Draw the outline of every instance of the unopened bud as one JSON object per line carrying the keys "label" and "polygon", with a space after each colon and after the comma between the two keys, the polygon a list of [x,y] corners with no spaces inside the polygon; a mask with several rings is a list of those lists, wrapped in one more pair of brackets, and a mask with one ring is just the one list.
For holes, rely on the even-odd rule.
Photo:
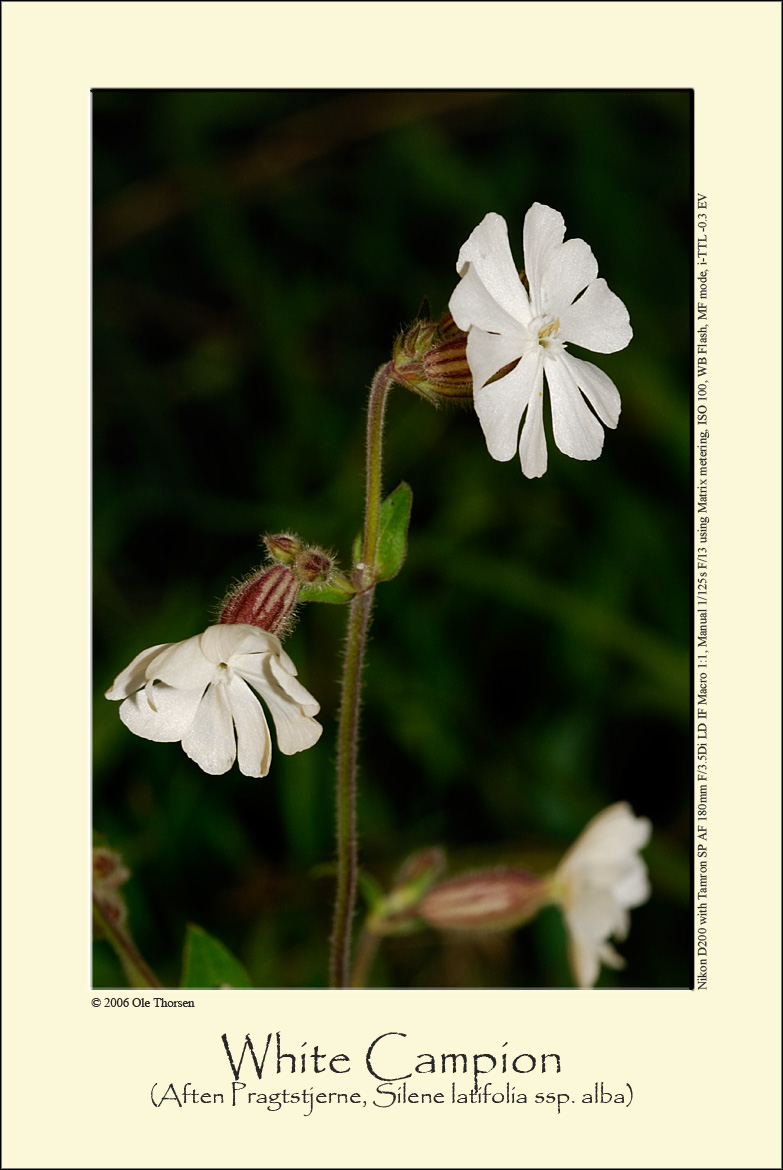
{"label": "unopened bud", "polygon": [[[111,922],[121,927],[127,918],[127,910],[124,899],[119,888],[130,876],[130,872],[125,866],[119,854],[103,846],[93,847],[93,893],[103,915]],[[99,924],[94,921],[94,937],[103,937],[103,932]]]}
{"label": "unopened bud", "polygon": [[466,354],[467,335],[457,327],[450,313],[436,322],[424,318],[416,321],[396,339],[393,352],[393,376],[399,383],[437,405],[446,402],[472,401],[473,391],[472,377]]}
{"label": "unopened bud", "polygon": [[423,896],[445,869],[446,861],[444,851],[437,846],[413,853],[403,863],[395,878],[393,886],[388,894],[377,899],[367,923],[368,929],[378,934],[396,934],[422,928],[418,907]]}
{"label": "unopened bud", "polygon": [[[109,922],[117,927],[123,926],[127,919],[127,908],[123,898],[116,890],[111,893],[105,891],[95,897],[102,913]],[[93,916],[93,935],[96,939],[105,937],[105,932],[98,921]]]}
{"label": "unopened bud", "polygon": [[93,878],[96,885],[115,887],[125,882],[130,876],[130,872],[125,866],[120,855],[114,851],[104,846],[95,846],[92,854]]}
{"label": "unopened bud", "polygon": [[287,565],[291,565],[302,550],[303,544],[299,538],[293,534],[283,533],[285,534],[267,535],[262,539],[270,556],[275,560]]}
{"label": "unopened bud", "polygon": [[314,546],[302,548],[294,563],[294,570],[302,583],[313,584],[327,582],[334,566],[334,559],[323,550]]}
{"label": "unopened bud", "polygon": [[446,867],[446,855],[441,847],[431,847],[419,851],[409,856],[402,864],[394,879],[394,888],[417,886],[421,894],[432,885],[437,878],[441,875]]}
{"label": "unopened bud", "polygon": [[300,585],[295,572],[285,564],[275,564],[270,567],[258,570],[228,594],[222,605],[218,620],[222,624],[246,624],[256,626],[280,637],[285,633],[293,617]]}
{"label": "unopened bud", "polygon": [[522,869],[497,869],[463,875],[437,885],[427,893],[418,906],[418,914],[430,925],[440,930],[484,932],[512,929],[531,919],[548,901],[548,886],[546,881]]}
{"label": "unopened bud", "polygon": [[334,568],[334,559],[328,552],[317,546],[306,545],[294,534],[278,534],[262,538],[270,555],[277,561],[291,567],[301,584],[327,584]]}

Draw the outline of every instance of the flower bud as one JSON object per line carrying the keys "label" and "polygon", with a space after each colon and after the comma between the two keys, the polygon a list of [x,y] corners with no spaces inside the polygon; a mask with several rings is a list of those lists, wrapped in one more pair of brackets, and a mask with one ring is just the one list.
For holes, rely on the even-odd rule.
{"label": "flower bud", "polygon": [[367,928],[375,934],[398,934],[423,928],[417,907],[422,897],[444,870],[446,863],[444,851],[438,847],[431,847],[412,854],[403,862],[395,878],[390,892],[377,898],[367,922]]}
{"label": "flower bud", "polygon": [[119,854],[104,846],[97,846],[93,848],[92,859],[94,882],[102,887],[115,887],[125,882],[130,876],[130,871],[125,867]]}
{"label": "flower bud", "polygon": [[334,568],[334,558],[319,546],[307,546],[295,535],[286,533],[263,537],[263,541],[270,555],[275,560],[292,568],[301,584],[323,584],[327,583]]}
{"label": "flower bud", "polygon": [[[130,871],[125,867],[119,854],[103,846],[93,847],[93,895],[105,917],[117,926],[122,926],[127,917],[127,908],[119,888],[130,876]],[[100,926],[94,919],[94,935],[99,938],[104,936]]]}
{"label": "flower bud", "polygon": [[472,401],[473,389],[472,377],[466,356],[467,334],[457,328],[452,315],[448,313],[436,323],[424,317],[417,320],[396,339],[393,352],[393,377],[402,385],[437,405],[447,401],[464,402]]}
{"label": "flower bud", "polygon": [[[122,927],[127,919],[127,907],[120,893],[115,891],[111,894],[105,891],[96,896],[101,912],[110,923],[117,927]],[[93,921],[93,937],[98,938],[105,938],[105,932],[94,916]]]}
{"label": "flower bud", "polygon": [[285,533],[283,534],[269,535],[263,536],[263,542],[270,556],[275,560],[287,565],[291,565],[302,550],[303,546],[302,542],[296,535]]}
{"label": "flower bud", "polygon": [[446,868],[446,855],[441,847],[431,847],[416,852],[408,857],[402,864],[396,875],[394,882],[395,890],[404,887],[416,887],[420,894],[430,887]]}
{"label": "flower bud", "polygon": [[484,932],[513,929],[531,919],[548,901],[548,886],[546,881],[522,869],[496,869],[462,875],[435,886],[424,896],[417,909],[418,914],[430,925],[440,930]]}
{"label": "flower bud", "polygon": [[256,626],[280,637],[284,634],[293,617],[300,585],[298,578],[292,568],[279,563],[267,568],[259,569],[227,595],[222,605],[218,620],[222,624],[246,624]]}
{"label": "flower bud", "polygon": [[324,583],[328,580],[334,566],[333,558],[323,550],[315,546],[310,546],[302,549],[295,558],[294,569],[301,582],[309,584]]}

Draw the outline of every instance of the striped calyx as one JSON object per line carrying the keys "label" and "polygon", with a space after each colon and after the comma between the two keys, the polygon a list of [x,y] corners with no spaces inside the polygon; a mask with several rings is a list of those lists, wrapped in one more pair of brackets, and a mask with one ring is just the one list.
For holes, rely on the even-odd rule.
{"label": "striped calyx", "polygon": [[256,571],[229,593],[222,606],[219,618],[219,624],[245,624],[255,626],[281,637],[286,631],[294,614],[300,583],[293,569],[283,564],[276,564]]}
{"label": "striped calyx", "polygon": [[301,586],[327,584],[334,570],[334,559],[318,546],[307,546],[297,537],[288,533],[264,536],[264,544],[276,563],[259,568],[230,590],[222,604],[218,620],[220,624],[246,624],[256,626],[282,638],[290,628]]}
{"label": "striped calyx", "polygon": [[479,871],[453,878],[433,887],[425,896],[418,907],[418,913],[430,925],[441,930],[482,932],[513,929],[535,916],[548,899],[547,882],[522,869],[500,869]]}
{"label": "striped calyx", "polygon": [[473,394],[473,381],[466,354],[467,334],[456,326],[451,314],[447,313],[442,319],[436,322],[423,317],[417,320],[396,339],[393,354],[394,379],[400,384],[437,405],[446,402],[471,402]]}

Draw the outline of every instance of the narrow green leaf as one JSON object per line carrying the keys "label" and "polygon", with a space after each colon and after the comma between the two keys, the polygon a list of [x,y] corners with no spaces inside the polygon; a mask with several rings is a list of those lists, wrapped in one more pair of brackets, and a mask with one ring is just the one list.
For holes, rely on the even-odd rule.
{"label": "narrow green leaf", "polygon": [[412,490],[407,483],[403,482],[382,502],[381,508],[377,571],[379,580],[389,580],[397,574],[405,561],[407,550],[407,537],[412,505]]}
{"label": "narrow green leaf", "polygon": [[329,604],[344,604],[351,601],[353,594],[327,586],[323,587],[307,585],[300,588],[297,599],[298,602],[317,602]]}
{"label": "narrow green leaf", "polygon": [[356,593],[356,589],[347,575],[341,572],[333,572],[327,585],[322,584],[304,585],[300,587],[297,600],[303,602],[319,602],[329,604],[343,604],[349,602]]}
{"label": "narrow green leaf", "polygon": [[188,924],[185,942],[183,961],[182,988],[212,989],[227,985],[233,988],[247,989],[252,987],[250,979],[244,967],[224,946],[221,942],[196,925]]}
{"label": "narrow green leaf", "polygon": [[385,899],[385,892],[383,888],[372,876],[360,870],[357,876],[359,889],[367,904],[369,911],[373,911],[377,909]]}

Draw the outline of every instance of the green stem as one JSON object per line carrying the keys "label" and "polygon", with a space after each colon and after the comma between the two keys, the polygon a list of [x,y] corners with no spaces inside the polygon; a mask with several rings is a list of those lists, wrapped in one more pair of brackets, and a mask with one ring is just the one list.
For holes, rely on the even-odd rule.
{"label": "green stem", "polygon": [[380,945],[381,936],[365,928],[360,935],[357,946],[356,954],[350,979],[350,988],[360,989],[365,987],[371,967]]}
{"label": "green stem", "polygon": [[331,951],[331,987],[347,988],[350,965],[351,929],[355,903],[358,865],[358,847],[356,831],[356,791],[357,753],[362,665],[374,589],[370,588],[353,599],[350,609],[343,677],[343,693],[338,734],[337,783],[337,888]]}
{"label": "green stem", "polygon": [[362,552],[363,572],[368,584],[374,584],[380,526],[380,517],[382,497],[382,438],[386,401],[392,381],[393,363],[388,363],[377,371],[372,384],[368,406],[365,519]]}
{"label": "green stem", "polygon": [[334,988],[348,988],[350,973],[351,932],[355,904],[358,866],[358,845],[356,831],[356,781],[361,687],[365,648],[370,621],[376,576],[382,489],[382,437],[386,401],[392,380],[392,364],[388,363],[377,371],[370,392],[367,423],[366,497],[361,563],[354,567],[354,581],[363,589],[354,598],[350,605],[343,672],[338,739],[337,770],[337,887],[330,962],[330,985]]}
{"label": "green stem", "polygon": [[93,894],[93,917],[98,927],[117,955],[132,987],[137,988],[161,989],[162,985],[146,963],[136,948],[129,934],[105,913],[97,897]]}

